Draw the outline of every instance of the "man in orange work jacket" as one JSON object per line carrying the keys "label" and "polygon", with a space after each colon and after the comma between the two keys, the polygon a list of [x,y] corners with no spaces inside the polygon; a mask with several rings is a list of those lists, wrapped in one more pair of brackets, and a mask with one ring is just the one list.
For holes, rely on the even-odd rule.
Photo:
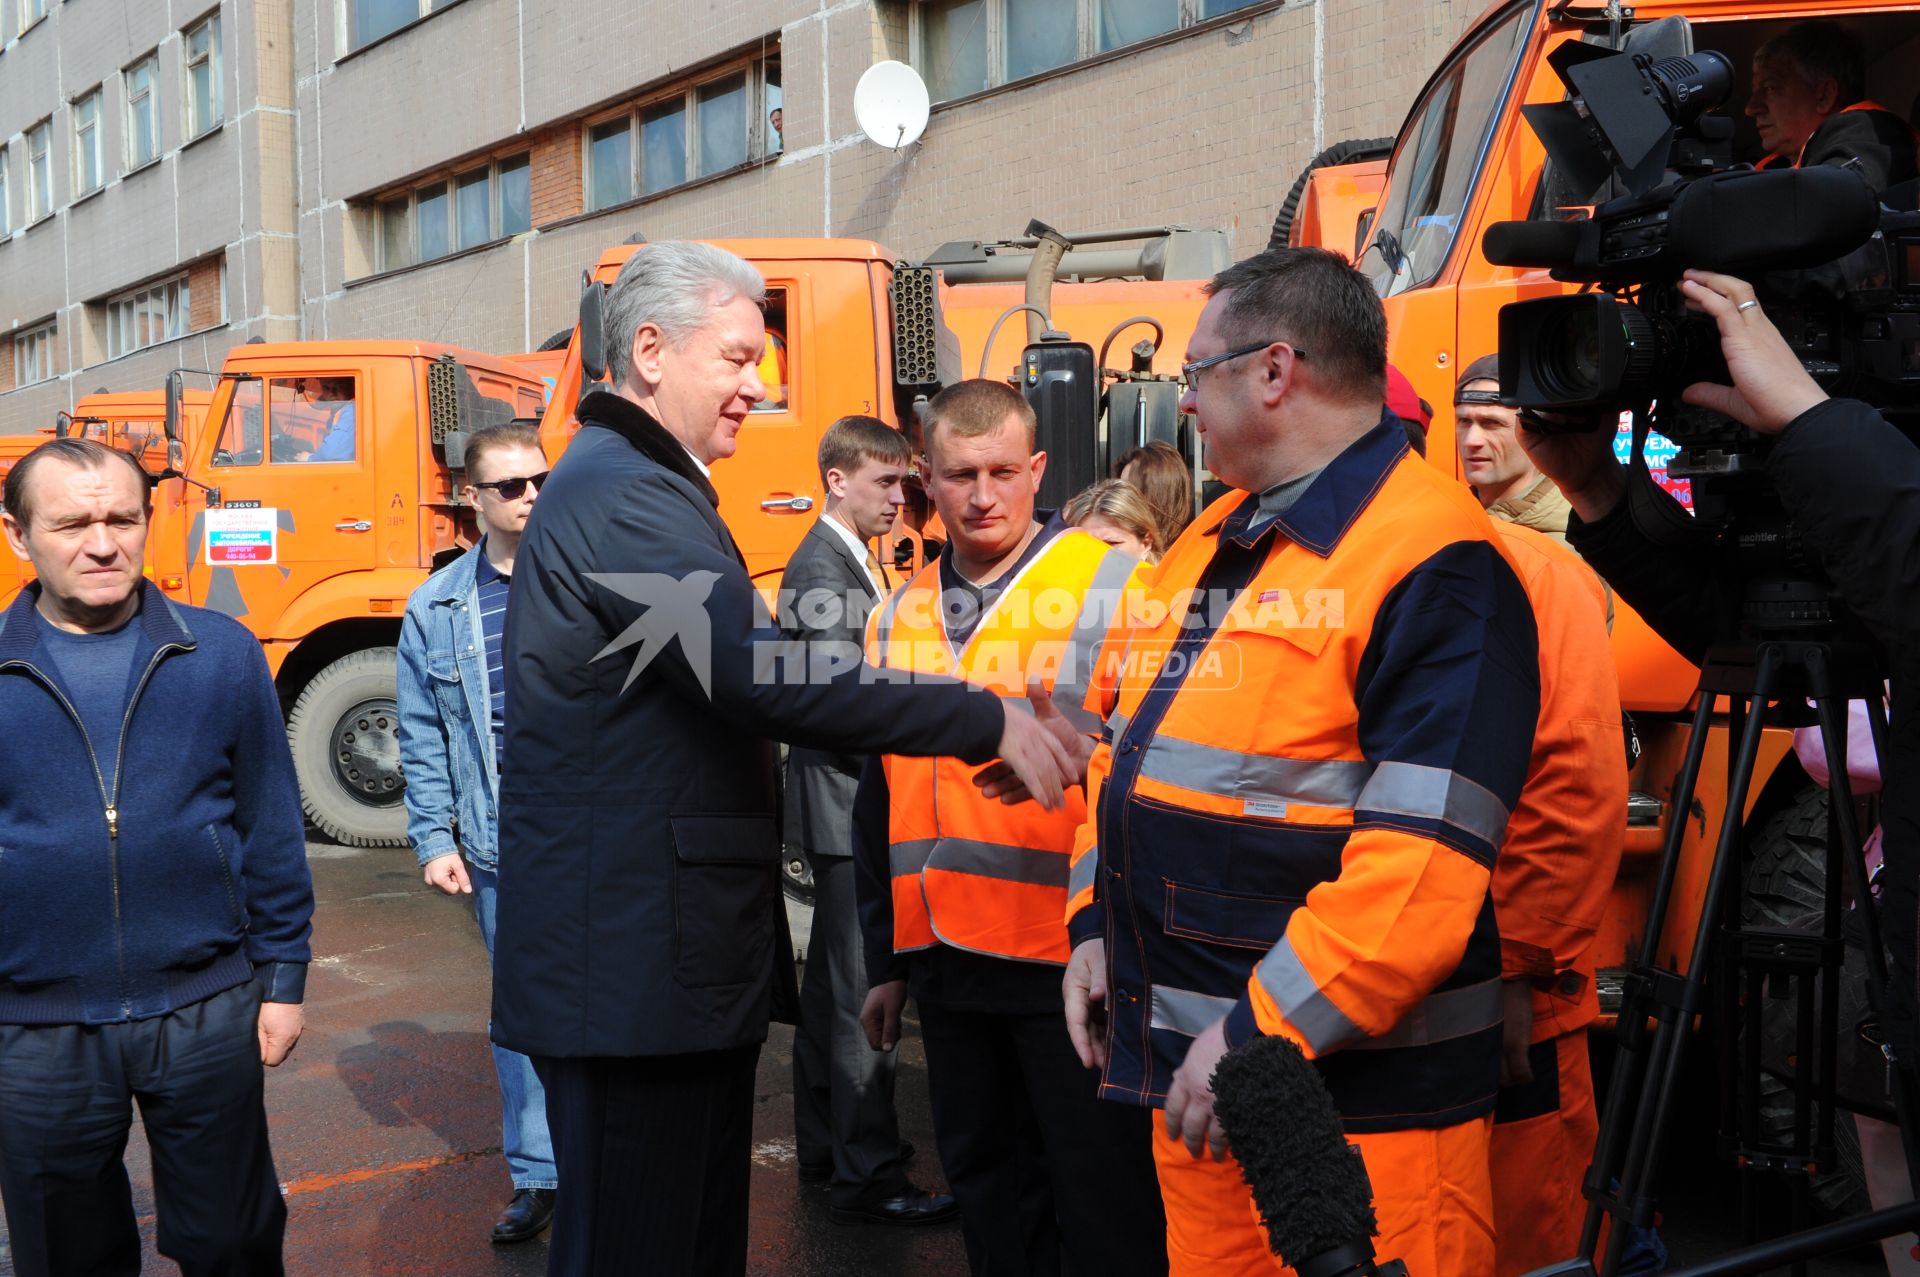
{"label": "man in orange work jacket", "polygon": [[[982,791],[995,777],[958,760],[888,756],[869,762],[854,806],[855,875],[872,989],[862,1016],[872,1045],[891,1050],[909,985],[918,1004],[938,1151],[960,1214],[972,1271],[981,1277],[1079,1273],[1164,1274],[1161,1218],[1147,1125],[1135,1114],[1101,1103],[1061,1029],[1058,988],[1068,949],[1064,912],[1071,842],[1086,810],[1078,788],[1060,811],[995,799]],[[1033,507],[1046,456],[1034,451],[1035,415],[1006,383],[969,380],[943,391],[930,405],[923,469],[927,490],[949,533],[945,551],[892,596],[868,623],[869,661],[883,669],[956,676],[1024,705],[1030,680],[1054,691],[1060,707],[1040,696],[1039,711],[1086,756],[1101,725],[1082,709],[1094,655],[1138,565],[1135,559]]]}
{"label": "man in orange work jacket", "polygon": [[[1502,518],[1501,488],[1476,487],[1532,604],[1539,633],[1541,704],[1525,786],[1512,815],[1493,880],[1507,1006],[1502,1076],[1491,1143],[1498,1277],[1515,1277],[1576,1253],[1584,1210],[1581,1184],[1598,1138],[1586,1029],[1599,1015],[1592,946],[1618,869],[1626,824],[1627,771],[1617,675],[1608,640],[1606,588],[1582,559],[1544,532]],[[1499,457],[1518,449],[1518,412],[1499,403],[1495,361],[1491,357],[1469,364],[1456,392],[1457,437],[1464,468],[1470,451]]]}
{"label": "man in orange work jacket", "polygon": [[1270,1273],[1278,1266],[1212,1110],[1211,1073],[1225,1049],[1260,1034],[1286,1035],[1316,1062],[1370,1175],[1381,1232],[1377,1248],[1419,1274],[1486,1274],[1495,1267],[1487,1148],[1502,1045],[1501,963],[1490,889],[1492,867],[1524,779],[1539,701],[1535,626],[1523,589],[1470,494],[1410,453],[1401,421],[1385,411],[1385,317],[1371,286],[1339,256],[1310,248],[1267,251],[1216,276],[1188,350],[1186,410],[1195,413],[1214,473],[1233,488],[1192,524],[1149,578],[1143,614],[1108,643],[1091,703],[1107,713],[1107,730],[1089,765],[1090,821],[1076,837],[1068,916],[1075,948],[1064,984],[1069,1032],[1110,1100],[1165,1109],[1154,1136],[1173,1273],[1215,1276]]}

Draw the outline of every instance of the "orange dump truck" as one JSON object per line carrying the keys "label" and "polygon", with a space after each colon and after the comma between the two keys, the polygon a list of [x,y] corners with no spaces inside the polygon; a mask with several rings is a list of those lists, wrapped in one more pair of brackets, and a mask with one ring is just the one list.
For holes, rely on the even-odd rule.
{"label": "orange dump truck", "polygon": [[[0,480],[21,457],[56,435],[90,438],[129,453],[155,481],[168,464],[164,430],[165,396],[163,391],[143,392],[98,392],[80,398],[72,413],[61,413],[53,425],[31,434],[0,436]],[[23,583],[33,577],[30,565],[9,552],[0,557],[0,607],[6,606]],[[181,428],[188,439],[193,437],[203,419],[210,396],[204,391],[184,391],[181,404]],[[151,546],[146,567],[148,575],[152,575]]]}
{"label": "orange dump truck", "polygon": [[[1487,226],[1502,220],[1567,220],[1587,213],[1567,201],[1522,106],[1562,102],[1566,89],[1547,57],[1566,42],[1610,43],[1614,17],[1603,3],[1507,1],[1491,5],[1452,48],[1416,99],[1382,172],[1377,158],[1356,166],[1325,166],[1305,177],[1302,204],[1315,212],[1275,231],[1352,254],[1386,300],[1392,359],[1435,408],[1433,461],[1456,472],[1450,407],[1456,371],[1496,348],[1499,309],[1509,302],[1573,291],[1540,270],[1495,266],[1481,249]],[[1685,969],[1726,800],[1726,719],[1715,719],[1691,810],[1675,811],[1670,799],[1687,745],[1697,672],[1633,617],[1622,614],[1612,636],[1622,689],[1645,749],[1633,776],[1626,855],[1600,944],[1602,1006],[1611,1012],[1619,1004],[1619,973],[1644,933],[1656,860],[1670,824],[1686,828],[1673,905],[1658,943],[1661,960]],[[1903,106],[1916,98],[1911,50],[1920,44],[1920,12],[1910,5],[1829,0],[1806,4],[1763,0],[1646,0],[1629,9],[1619,35],[1627,51],[1662,56],[1711,48],[1727,55],[1736,73],[1735,89],[1719,112],[1734,123],[1734,146],[1758,154],[1751,124],[1741,117],[1754,50],[1797,20],[1836,18],[1865,45],[1868,98]],[[1824,872],[1825,796],[1797,765],[1787,730],[1767,730],[1744,812],[1748,907],[1782,922],[1811,920]],[[1665,479],[1662,439],[1653,438],[1646,454],[1655,477]],[[1624,428],[1615,453],[1625,460],[1632,442]]]}
{"label": "orange dump truck", "polygon": [[405,822],[394,708],[394,650],[407,597],[437,563],[474,540],[473,514],[461,501],[447,455],[477,425],[538,417],[547,397],[541,378],[496,357],[425,342],[336,341],[243,345],[230,352],[204,407],[204,425],[193,426],[195,399],[173,377],[163,417],[172,463],[156,486],[149,549],[152,575],[168,596],[233,615],[260,637],[281,695],[308,818],[330,838],[352,845],[404,845]]}

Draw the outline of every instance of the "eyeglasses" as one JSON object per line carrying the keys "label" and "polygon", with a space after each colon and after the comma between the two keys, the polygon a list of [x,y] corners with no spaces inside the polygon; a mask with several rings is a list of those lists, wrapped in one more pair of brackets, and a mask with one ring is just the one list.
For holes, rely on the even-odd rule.
{"label": "eyeglasses", "polygon": [[544,471],[535,475],[509,478],[494,481],[472,484],[477,490],[494,490],[501,500],[512,501],[520,499],[525,493],[528,486],[532,485],[536,492],[542,487],[549,477],[550,471]]}
{"label": "eyeglasses", "polygon": [[[1198,374],[1207,369],[1268,348],[1276,343],[1272,341],[1262,341],[1244,347],[1182,365],[1182,376],[1188,388],[1198,392]],[[1303,360],[1307,358],[1307,350],[1284,342],[1292,352],[1295,358]]]}

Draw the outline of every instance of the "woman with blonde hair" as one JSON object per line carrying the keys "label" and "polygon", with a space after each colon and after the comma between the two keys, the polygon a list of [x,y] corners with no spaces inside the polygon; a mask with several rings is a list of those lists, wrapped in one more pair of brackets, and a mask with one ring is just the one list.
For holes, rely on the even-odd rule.
{"label": "woman with blonde hair", "polygon": [[1153,563],[1158,562],[1163,548],[1157,544],[1157,523],[1154,512],[1141,492],[1125,481],[1110,479],[1097,482],[1069,499],[1060,516],[1069,525],[1078,527],[1126,553]]}
{"label": "woman with blonde hair", "polygon": [[1116,477],[1132,485],[1145,497],[1154,514],[1159,535],[1156,548],[1164,553],[1194,516],[1194,476],[1180,454],[1169,442],[1157,441],[1132,449],[1123,456],[1116,471]]}

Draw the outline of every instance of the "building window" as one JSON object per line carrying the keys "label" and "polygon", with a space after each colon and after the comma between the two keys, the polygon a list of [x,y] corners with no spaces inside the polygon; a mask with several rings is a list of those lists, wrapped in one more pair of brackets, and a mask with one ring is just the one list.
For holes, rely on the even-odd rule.
{"label": "building window", "polygon": [[51,215],[53,205],[50,157],[51,119],[44,119],[26,131],[25,140],[27,155],[27,199],[25,223],[29,225]]}
{"label": "building window", "polygon": [[1036,75],[1258,3],[1254,0],[921,0],[913,6],[918,65],[934,101],[949,100]]}
{"label": "building window", "polygon": [[150,54],[123,71],[126,105],[126,164],[129,169],[137,168],[152,160],[159,152],[158,115],[155,100],[157,72],[157,56]]}
{"label": "building window", "polygon": [[529,230],[530,226],[530,155],[522,153],[475,167],[376,205],[378,270],[387,271],[423,262]]}
{"label": "building window", "polygon": [[70,103],[73,133],[73,190],[76,198],[100,187],[103,181],[100,119],[102,91],[97,87]]}
{"label": "building window", "polygon": [[5,237],[11,230],[8,178],[9,174],[9,153],[6,147],[0,145],[0,237]]}
{"label": "building window", "polygon": [[38,327],[15,333],[13,340],[15,387],[23,386],[50,379],[55,375],[54,360],[54,347],[57,336],[57,323],[51,321]]}
{"label": "building window", "polygon": [[184,273],[110,300],[107,304],[108,320],[108,359],[114,358],[186,335],[189,330],[190,298],[188,276]]}
{"label": "building window", "polygon": [[206,132],[223,120],[223,109],[220,60],[219,20],[216,13],[182,33],[185,64],[185,88],[184,99],[186,122],[185,135],[189,140]]}
{"label": "building window", "polygon": [[26,29],[46,16],[49,0],[19,0],[20,32],[24,33]]}
{"label": "building window", "polygon": [[375,41],[453,2],[453,0],[350,0],[351,20],[350,48],[357,49]]}
{"label": "building window", "polygon": [[615,206],[641,195],[650,195],[781,152],[781,136],[772,113],[781,104],[779,63],[769,58],[640,101],[621,114],[589,125],[586,138],[586,190],[588,211]]}

